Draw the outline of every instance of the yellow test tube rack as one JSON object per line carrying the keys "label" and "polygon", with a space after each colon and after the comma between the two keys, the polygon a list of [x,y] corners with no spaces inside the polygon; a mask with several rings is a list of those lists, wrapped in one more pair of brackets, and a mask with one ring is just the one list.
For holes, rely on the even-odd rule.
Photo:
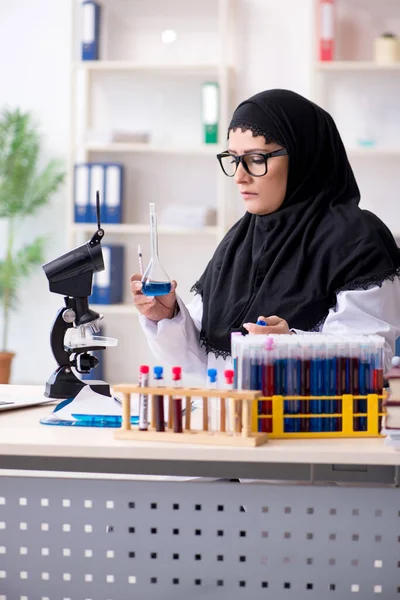
{"label": "yellow test tube rack", "polygon": [[[143,387],[131,384],[121,384],[113,386],[113,392],[122,395],[123,415],[121,428],[115,431],[115,438],[145,441],[158,441],[231,446],[258,446],[266,443],[268,439],[354,438],[380,437],[381,419],[385,415],[381,405],[385,395],[372,394],[360,396],[348,394],[340,396],[288,396],[276,395],[268,397],[262,396],[262,391],[248,390],[221,390],[197,388],[153,387]],[[154,395],[167,397],[168,406],[167,425],[164,431],[156,431],[153,421],[145,432],[130,424],[131,407],[130,402],[131,394],[148,394],[150,403]],[[338,426],[336,431],[310,431],[311,426],[301,431],[285,431],[285,420],[302,420],[310,425],[313,419],[325,420],[334,419]],[[221,425],[219,431],[208,432],[208,398],[220,403]],[[182,401],[182,405],[186,407],[184,423],[181,433],[174,433],[172,424],[173,403],[178,396]],[[193,429],[191,425],[191,402],[193,397],[203,398],[203,416],[201,429]],[[341,409],[334,413],[323,413],[311,412],[310,401],[335,401]],[[285,412],[285,403],[289,401],[300,402],[304,408],[305,401],[310,409],[302,413]],[[227,431],[225,425],[227,412],[232,410],[239,425],[232,431]],[[259,402],[268,402],[270,407],[269,414],[259,414]],[[355,407],[360,400],[366,402],[367,412],[356,412]],[[357,430],[356,421],[364,417],[365,430]],[[259,421],[266,421],[270,423],[266,431],[259,431]]]}
{"label": "yellow test tube rack", "polygon": [[[385,395],[371,394],[360,396],[354,396],[350,394],[339,396],[288,396],[276,395],[268,397],[259,397],[252,413],[252,431],[259,431],[259,420],[268,420],[273,425],[266,428],[270,431],[266,434],[271,439],[334,438],[344,438],[381,437],[380,428],[381,419],[384,414],[382,407],[382,401]],[[341,408],[340,412],[334,413],[318,413],[309,411],[302,413],[285,412],[284,408],[287,401],[294,401],[302,403],[313,401],[339,401]],[[340,426],[337,431],[285,431],[285,419],[303,419],[303,423],[306,422],[310,423],[310,419],[336,419]],[[258,405],[260,401],[269,402],[271,407],[270,414],[259,414]],[[358,412],[354,410],[355,402],[366,399],[367,407],[367,412]],[[366,417],[366,428],[362,432],[355,429],[355,419]]]}

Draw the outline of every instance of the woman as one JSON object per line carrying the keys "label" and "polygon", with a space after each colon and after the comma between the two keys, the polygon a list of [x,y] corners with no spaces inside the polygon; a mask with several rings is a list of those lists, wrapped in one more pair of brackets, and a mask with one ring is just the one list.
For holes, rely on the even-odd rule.
{"label": "woman", "polygon": [[[257,94],[239,105],[233,115],[228,131],[228,150],[217,156],[225,173],[233,177],[243,197],[247,211],[225,236],[203,274],[192,288],[197,294],[187,307],[176,294],[176,281],[169,296],[149,298],[141,294],[140,275],[131,276],[131,288],[134,302],[141,314],[140,320],[153,354],[163,363],[180,364],[185,372],[205,378],[207,367],[226,368],[229,364],[230,332],[271,333],[307,332],[380,334],[386,339],[386,361],[389,366],[396,339],[400,334],[400,252],[389,230],[375,215],[359,208],[360,194],[341,139],[333,120],[328,113],[298,94],[284,90],[271,90]],[[266,321],[266,326],[256,324],[259,319]]]}

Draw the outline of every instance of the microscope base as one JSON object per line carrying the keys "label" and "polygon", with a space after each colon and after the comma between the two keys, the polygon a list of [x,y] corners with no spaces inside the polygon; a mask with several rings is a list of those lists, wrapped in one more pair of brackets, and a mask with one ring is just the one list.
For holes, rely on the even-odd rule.
{"label": "microscope base", "polygon": [[61,367],[54,372],[46,383],[44,395],[49,398],[62,399],[72,398],[76,397],[85,386],[89,386],[95,392],[104,396],[111,397],[110,385],[105,382],[100,380],[89,380],[83,381],[77,378],[71,370],[64,367]]}

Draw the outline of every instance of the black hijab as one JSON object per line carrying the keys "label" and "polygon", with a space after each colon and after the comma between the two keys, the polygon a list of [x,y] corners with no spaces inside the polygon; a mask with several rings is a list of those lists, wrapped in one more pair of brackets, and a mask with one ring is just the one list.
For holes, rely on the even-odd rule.
{"label": "black hijab", "polygon": [[389,230],[380,219],[370,212],[359,208],[360,194],[341,139],[332,117],[321,108],[294,92],[283,90],[271,90],[257,94],[239,105],[233,115],[229,130],[239,127],[281,144],[289,151],[289,170],[286,195],[282,205],[276,212],[263,216],[246,213],[230,230],[219,245],[203,274],[192,289],[202,296],[203,314],[200,338],[207,351],[226,357],[230,352],[230,335],[232,331],[245,331],[241,324],[255,321],[259,315],[277,315],[287,321],[290,327],[308,331],[316,328],[336,302],[336,293],[345,290],[364,289],[400,275],[400,252]]}

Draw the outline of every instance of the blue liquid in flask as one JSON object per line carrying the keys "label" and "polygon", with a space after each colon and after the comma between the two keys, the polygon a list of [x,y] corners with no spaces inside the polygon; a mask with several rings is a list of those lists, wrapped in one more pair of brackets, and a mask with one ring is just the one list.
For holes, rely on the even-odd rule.
{"label": "blue liquid in flask", "polygon": [[171,282],[157,282],[151,281],[153,282],[144,282],[142,288],[142,293],[147,296],[160,296],[169,294],[171,290]]}

